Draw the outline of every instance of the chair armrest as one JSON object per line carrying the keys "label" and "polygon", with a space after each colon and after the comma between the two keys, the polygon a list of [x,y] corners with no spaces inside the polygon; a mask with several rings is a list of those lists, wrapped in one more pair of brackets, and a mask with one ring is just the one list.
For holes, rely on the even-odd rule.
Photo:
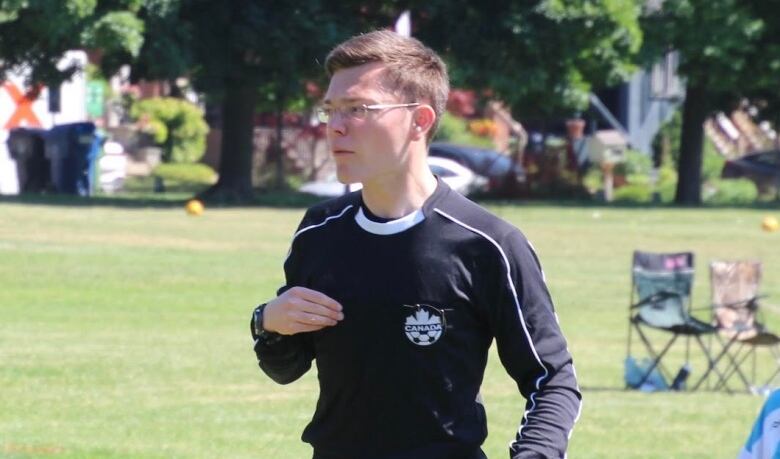
{"label": "chair armrest", "polygon": [[756,310],[758,307],[758,299],[766,297],[768,295],[757,295],[750,298],[729,303],[721,304],[713,304],[712,307],[714,309],[720,308],[737,309],[745,309]]}
{"label": "chair armrest", "polygon": [[641,300],[635,304],[632,304],[630,308],[635,309],[643,306],[650,303],[655,303],[663,301],[672,297],[682,297],[683,295],[677,292],[665,291],[660,291]]}

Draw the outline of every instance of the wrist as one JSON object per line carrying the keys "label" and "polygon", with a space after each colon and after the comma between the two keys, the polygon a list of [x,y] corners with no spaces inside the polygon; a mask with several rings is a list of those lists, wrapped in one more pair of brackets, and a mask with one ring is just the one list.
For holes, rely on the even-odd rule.
{"label": "wrist", "polygon": [[265,309],[268,304],[262,304],[255,308],[252,316],[251,325],[253,337],[257,340],[258,339],[270,344],[278,339],[279,335],[269,330],[265,322]]}

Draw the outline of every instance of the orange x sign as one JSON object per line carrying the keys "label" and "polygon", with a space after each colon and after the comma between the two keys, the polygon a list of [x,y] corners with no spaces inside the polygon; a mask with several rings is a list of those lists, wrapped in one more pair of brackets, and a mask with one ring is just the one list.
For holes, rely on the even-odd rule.
{"label": "orange x sign", "polygon": [[3,83],[3,87],[8,93],[11,98],[16,105],[16,109],[4,126],[4,129],[10,129],[16,127],[21,126],[22,122],[26,120],[28,126],[37,127],[42,126],[38,118],[32,109],[32,104],[40,92],[41,87],[35,87],[26,93],[22,93],[14,83],[8,81]]}

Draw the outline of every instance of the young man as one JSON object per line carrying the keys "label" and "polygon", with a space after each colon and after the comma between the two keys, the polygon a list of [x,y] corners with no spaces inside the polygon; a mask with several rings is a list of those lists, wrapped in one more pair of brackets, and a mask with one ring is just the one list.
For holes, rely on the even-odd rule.
{"label": "young man", "polygon": [[291,383],[305,373],[316,358],[320,390],[316,411],[302,438],[314,447],[314,459],[484,459],[480,446],[488,435],[485,413],[479,393],[491,341],[495,338],[501,361],[527,401],[516,437],[509,447],[511,458],[565,457],[568,438],[580,408],[580,396],[572,364],[536,255],[520,231],[453,191],[432,175],[426,163],[427,147],[445,107],[449,86],[445,65],[435,53],[417,41],[384,30],[354,37],[335,48],[325,60],[331,79],[320,113],[341,183],[363,183],[363,189],[308,209],[295,236],[285,264],[286,282],[277,297],[255,310],[251,324],[260,368],[279,384]]}

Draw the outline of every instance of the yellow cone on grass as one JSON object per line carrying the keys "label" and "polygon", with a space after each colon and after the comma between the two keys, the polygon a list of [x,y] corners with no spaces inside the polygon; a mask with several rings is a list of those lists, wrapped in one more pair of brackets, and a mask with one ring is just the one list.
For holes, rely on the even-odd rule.
{"label": "yellow cone on grass", "polygon": [[188,201],[185,206],[185,209],[188,214],[192,216],[198,216],[202,214],[204,210],[204,205],[200,200],[196,199],[192,199]]}
{"label": "yellow cone on grass", "polygon": [[766,231],[771,232],[777,231],[780,227],[780,223],[776,217],[770,216],[765,216],[762,221],[762,229]]}

